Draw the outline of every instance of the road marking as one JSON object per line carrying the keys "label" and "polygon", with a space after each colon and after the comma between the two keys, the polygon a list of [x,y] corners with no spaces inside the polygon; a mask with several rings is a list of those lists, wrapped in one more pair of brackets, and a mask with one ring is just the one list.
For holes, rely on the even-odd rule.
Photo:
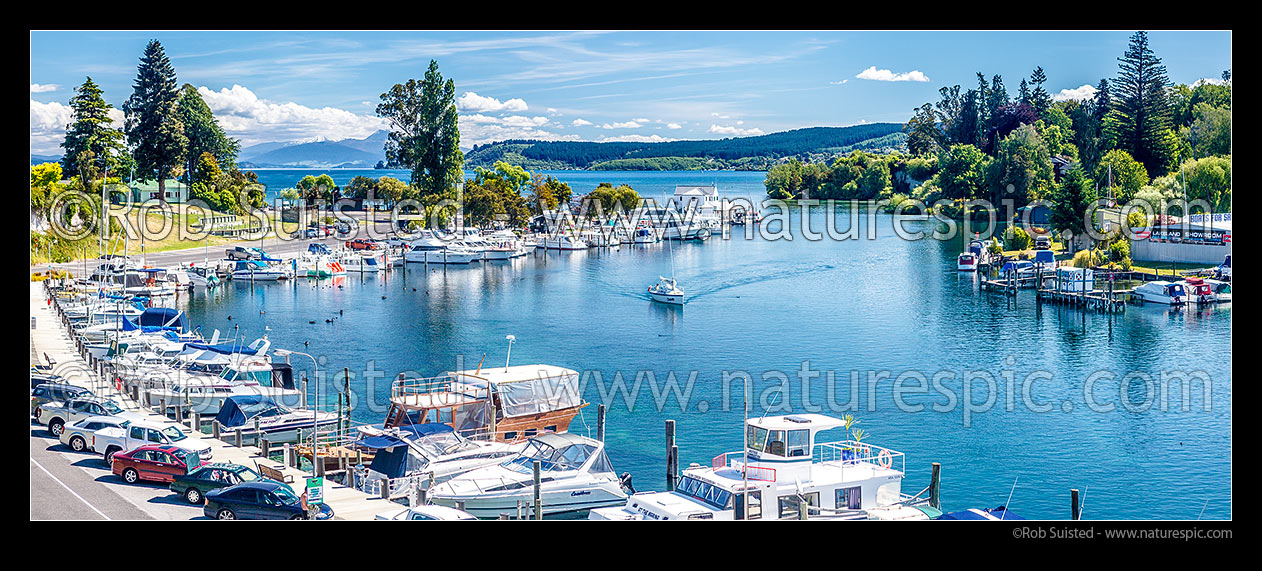
{"label": "road marking", "polygon": [[78,494],[66,484],[52,474],[40,464],[31,456],[30,461],[39,468],[51,478],[90,508],[106,520],[112,520],[107,515],[102,512],[84,498]]}

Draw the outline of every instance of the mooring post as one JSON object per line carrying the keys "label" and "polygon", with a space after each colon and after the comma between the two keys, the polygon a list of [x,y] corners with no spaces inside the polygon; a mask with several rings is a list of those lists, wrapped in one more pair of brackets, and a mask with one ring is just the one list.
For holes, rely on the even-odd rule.
{"label": "mooring post", "polygon": [[191,415],[190,422],[190,429],[197,432],[200,432],[201,422],[201,412],[194,410]]}
{"label": "mooring post", "polygon": [[541,460],[533,460],[533,490],[534,520],[542,520],[541,484]]}
{"label": "mooring post", "polygon": [[936,509],[940,509],[940,482],[941,464],[938,462],[932,462],[931,480],[929,492],[929,502],[930,506]]}
{"label": "mooring post", "polygon": [[212,420],[211,424],[212,426],[212,437],[217,440],[221,438],[220,423],[216,420]]}
{"label": "mooring post", "polygon": [[260,438],[259,443],[260,456],[267,459],[270,455],[270,442],[265,438]]}
{"label": "mooring post", "polygon": [[1071,489],[1071,520],[1076,521],[1080,519],[1079,489]]}
{"label": "mooring post", "polygon": [[809,504],[804,499],[800,498],[798,500],[798,520],[807,520],[809,516],[808,513],[808,508]]}
{"label": "mooring post", "polygon": [[675,472],[672,463],[672,450],[675,445],[675,419],[667,419],[665,423],[667,460],[666,461],[666,481],[667,491],[674,491],[675,487]]}
{"label": "mooring post", "polygon": [[307,403],[308,385],[308,381],[304,373],[301,383],[302,387],[301,398],[301,405],[304,409],[308,408]]}
{"label": "mooring post", "polygon": [[602,403],[598,404],[597,415],[597,440],[604,442],[605,438],[606,405]]}
{"label": "mooring post", "polygon": [[239,426],[235,430],[235,444],[238,448],[242,447],[243,441],[243,437],[242,430]]}

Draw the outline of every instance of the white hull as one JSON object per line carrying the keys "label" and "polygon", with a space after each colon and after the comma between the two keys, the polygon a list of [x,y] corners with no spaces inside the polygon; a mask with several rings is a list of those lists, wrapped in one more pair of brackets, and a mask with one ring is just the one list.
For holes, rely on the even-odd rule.
{"label": "white hull", "polygon": [[649,294],[652,300],[657,302],[675,305],[684,305],[684,296],[681,294],[667,294],[657,293],[650,291]]}
{"label": "white hull", "polygon": [[[567,486],[549,490],[546,483],[540,495],[545,516],[621,505],[625,504],[627,496],[621,489],[617,482],[607,482],[583,487]],[[533,513],[533,486],[527,486],[516,490],[495,492],[469,496],[433,497],[432,503],[456,508],[457,501],[463,501],[465,511],[477,517],[487,519],[497,518],[502,512],[515,516],[519,500],[523,506],[523,515]]]}
{"label": "white hull", "polygon": [[453,252],[442,250],[415,250],[405,253],[405,259],[407,263],[447,264],[468,264],[476,260],[480,259],[481,253],[463,252]]}

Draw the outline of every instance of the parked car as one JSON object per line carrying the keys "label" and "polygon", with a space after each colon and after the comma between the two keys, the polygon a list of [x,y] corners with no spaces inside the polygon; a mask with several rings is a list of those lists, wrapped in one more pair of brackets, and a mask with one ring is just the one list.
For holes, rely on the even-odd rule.
{"label": "parked car", "polygon": [[1052,242],[1050,236],[1035,236],[1034,243],[1033,250],[1050,250],[1052,246]]}
{"label": "parked car", "polygon": [[60,437],[65,425],[92,416],[113,416],[132,421],[143,420],[143,416],[136,413],[127,412],[113,400],[89,395],[84,395],[71,398],[59,404],[52,402],[42,404],[36,407],[35,418],[38,423],[47,425],[50,432],[56,437]]}
{"label": "parked car", "polygon": [[[299,520],[308,518],[302,499],[287,485],[274,481],[266,480],[255,482],[248,482],[207,492],[204,513],[207,517],[224,520],[243,519],[276,519]],[[326,504],[322,504],[316,519],[331,519],[334,511]]]}
{"label": "parked car", "polygon": [[112,454],[111,469],[114,474],[121,476],[126,483],[133,484],[141,480],[169,483],[176,475],[188,472],[190,462],[195,468],[203,463],[195,454],[171,445],[146,444],[130,451]]}
{"label": "parked car", "polygon": [[271,481],[249,467],[237,464],[227,463],[207,463],[184,474],[175,475],[170,485],[171,492],[183,495],[190,504],[202,505],[208,492],[248,482]]}
{"label": "parked car", "polygon": [[380,245],[376,241],[368,239],[361,239],[349,240],[346,244],[351,250],[375,250],[380,249]]}
{"label": "parked car", "polygon": [[91,451],[97,433],[102,430],[112,428],[121,430],[131,422],[114,416],[92,416],[77,421],[65,427],[60,436],[60,441],[76,452]]}
{"label": "parked car", "polygon": [[201,460],[210,460],[214,454],[211,445],[204,439],[190,437],[182,431],[180,427],[174,424],[162,424],[139,420],[120,427],[102,429],[95,434],[90,446],[94,452],[104,455],[107,463],[111,462],[112,457],[119,452],[131,450],[147,444],[156,444],[172,446],[188,452],[196,452]]}
{"label": "parked car", "polygon": [[236,246],[225,250],[226,258],[234,260],[242,260],[261,259],[264,255],[261,249],[253,247]]}
{"label": "parked car", "polygon": [[375,520],[399,521],[412,520],[448,521],[459,520],[478,520],[475,516],[459,509],[437,505],[425,505],[386,511],[375,515]]}
{"label": "parked car", "polygon": [[39,406],[52,402],[63,402],[68,399],[83,396],[92,396],[92,392],[87,389],[73,385],[58,383],[45,383],[31,388],[31,412],[33,419],[37,416],[36,411]]}

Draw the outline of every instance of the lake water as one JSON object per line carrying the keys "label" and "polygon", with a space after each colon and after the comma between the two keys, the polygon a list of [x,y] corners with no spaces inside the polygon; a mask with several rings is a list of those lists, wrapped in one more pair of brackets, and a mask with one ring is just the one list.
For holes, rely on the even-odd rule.
{"label": "lake water", "polygon": [[[254,339],[267,329],[274,346],[308,352],[323,359],[319,371],[351,369],[356,421],[381,422],[391,379],[400,372],[431,376],[452,369],[503,366],[508,334],[515,335],[512,364],[557,364],[584,372],[586,400],[608,403],[607,440],[614,469],[632,473],[637,490],[665,488],[664,419],[677,419],[681,464],[708,463],[721,452],[740,450],[742,413],[741,380],[724,381],[724,372],[745,371],[752,377],[751,416],[764,410],[856,415],[867,442],[906,453],[904,492],[915,493],[928,484],[932,461],[942,463],[942,506],[949,510],[1003,505],[1028,518],[1068,519],[1070,487],[1084,491],[1083,519],[1206,519],[1231,517],[1231,304],[1202,310],[1133,306],[1116,316],[1036,304],[1028,290],[1014,299],[979,292],[974,275],[954,271],[962,241],[900,240],[886,215],[874,216],[877,239],[805,241],[794,212],[792,240],[727,239],[577,252],[543,252],[516,261],[448,268],[411,264],[386,276],[264,284],[230,283],[216,292],[180,298],[193,323]],[[628,183],[646,196],[661,196],[680,184],[716,184],[729,196],[761,198],[763,173],[702,172],[563,172],[554,173],[581,193],[601,182]],[[644,290],[672,270],[689,299],[683,309],[651,303]],[[618,373],[630,389],[640,377],[638,398],[608,394]],[[596,406],[589,406],[570,430],[595,432]],[[1208,379],[1208,402],[1201,383],[1160,382],[1179,372]],[[321,388],[322,402],[337,402],[332,382]],[[803,366],[819,374],[806,385],[799,379]],[[812,228],[822,229],[826,213],[813,211]],[[671,372],[686,404],[667,389]],[[330,171],[340,183],[360,172]],[[295,370],[310,368],[309,360],[294,357]],[[841,212],[837,227],[849,227],[849,212]],[[1183,398],[1183,385],[1192,386],[1190,401]],[[929,224],[911,221],[909,231]],[[261,171],[265,179],[284,171]]]}

